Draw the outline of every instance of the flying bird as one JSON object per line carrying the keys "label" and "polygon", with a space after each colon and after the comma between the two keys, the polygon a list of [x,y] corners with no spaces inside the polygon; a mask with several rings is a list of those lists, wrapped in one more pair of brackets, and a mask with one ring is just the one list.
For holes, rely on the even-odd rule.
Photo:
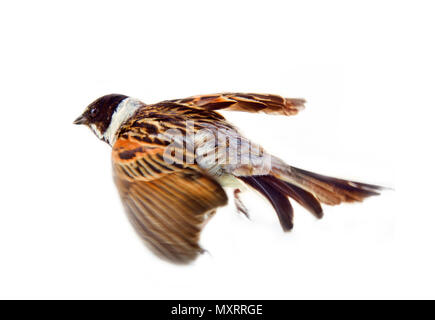
{"label": "flying bird", "polygon": [[247,186],[257,191],[269,201],[276,212],[283,231],[290,231],[293,227],[293,209],[289,197],[320,219],[324,215],[321,204],[334,205],[346,202],[358,202],[369,196],[378,195],[382,188],[379,186],[325,176],[288,165],[245,137],[217,111],[222,110],[270,114],[287,116],[294,115],[304,108],[305,100],[288,98],[270,94],[238,93],[222,93],[196,96],[183,99],[168,100],[153,104],[146,104],[134,98],[119,94],[105,95],[92,102],[74,123],[88,126],[96,136],[111,146],[114,179],[127,214],[136,231],[152,251],[160,257],[175,263],[189,263],[204,251],[199,244],[200,233],[205,224],[215,213],[217,208],[226,205],[228,200],[224,187],[234,187],[234,198],[238,211],[247,215],[247,210],[241,201],[239,195],[242,186]]}

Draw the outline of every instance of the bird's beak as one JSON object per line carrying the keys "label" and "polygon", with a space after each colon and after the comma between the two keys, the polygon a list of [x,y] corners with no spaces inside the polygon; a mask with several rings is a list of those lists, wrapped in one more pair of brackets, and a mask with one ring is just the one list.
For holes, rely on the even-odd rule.
{"label": "bird's beak", "polygon": [[85,118],[83,115],[80,116],[72,123],[78,125],[86,124],[87,122],[86,116]]}

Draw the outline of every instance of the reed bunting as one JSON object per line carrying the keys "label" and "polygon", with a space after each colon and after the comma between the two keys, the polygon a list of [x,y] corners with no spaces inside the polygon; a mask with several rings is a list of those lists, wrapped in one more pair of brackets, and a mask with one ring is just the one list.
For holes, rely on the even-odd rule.
{"label": "reed bunting", "polygon": [[325,176],[290,166],[245,137],[217,111],[222,110],[281,115],[287,116],[297,114],[304,106],[304,99],[291,99],[269,94],[224,93],[197,96],[176,100],[169,100],[149,105],[128,96],[117,94],[106,95],[92,102],[74,123],[88,126],[98,138],[109,144],[112,148],[114,179],[129,218],[138,233],[149,247],[159,256],[176,263],[187,263],[193,261],[203,250],[198,243],[201,229],[219,207],[227,204],[227,195],[222,187],[233,187],[237,210],[247,215],[247,211],[239,196],[240,190],[246,185],[256,190],[268,200],[275,210],[284,232],[293,228],[293,209],[288,197],[293,199],[319,219],[323,216],[322,204],[335,205],[345,202],[361,201],[367,197],[379,194],[379,186]]}

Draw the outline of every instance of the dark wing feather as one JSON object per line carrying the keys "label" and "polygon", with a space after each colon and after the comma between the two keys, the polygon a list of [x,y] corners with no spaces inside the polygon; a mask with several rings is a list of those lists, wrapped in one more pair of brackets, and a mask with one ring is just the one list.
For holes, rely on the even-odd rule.
{"label": "dark wing feather", "polygon": [[139,142],[121,138],[114,146],[112,155],[115,181],[125,208],[132,223],[136,230],[154,252],[161,257],[176,263],[187,263],[195,259],[202,250],[198,243],[201,230],[207,221],[213,214],[216,208],[227,204],[227,196],[217,181],[199,170],[193,165],[189,167],[175,166],[164,162],[162,156],[164,149],[160,147],[141,146]]}

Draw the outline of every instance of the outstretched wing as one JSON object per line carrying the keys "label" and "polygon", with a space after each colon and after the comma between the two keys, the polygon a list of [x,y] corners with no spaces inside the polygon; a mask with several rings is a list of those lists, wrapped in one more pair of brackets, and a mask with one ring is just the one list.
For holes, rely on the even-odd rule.
{"label": "outstretched wing", "polygon": [[121,198],[130,220],[139,234],[151,249],[159,256],[176,263],[187,263],[193,260],[203,251],[198,243],[201,230],[207,221],[214,213],[217,207],[225,205],[227,201],[227,196],[218,182],[193,165],[187,167],[175,164],[169,164],[163,160],[164,148],[159,146],[144,145],[137,141],[121,138],[114,144],[112,156],[115,182],[118,188]]}
{"label": "outstretched wing", "polygon": [[257,113],[258,112],[262,112],[268,114],[287,115],[294,115],[304,108],[305,99],[289,98],[284,98],[278,95],[266,94],[244,93],[222,93],[220,94],[200,95],[187,98],[168,101],[174,103],[183,104],[190,107],[206,109],[207,110],[217,110],[240,111]]}

